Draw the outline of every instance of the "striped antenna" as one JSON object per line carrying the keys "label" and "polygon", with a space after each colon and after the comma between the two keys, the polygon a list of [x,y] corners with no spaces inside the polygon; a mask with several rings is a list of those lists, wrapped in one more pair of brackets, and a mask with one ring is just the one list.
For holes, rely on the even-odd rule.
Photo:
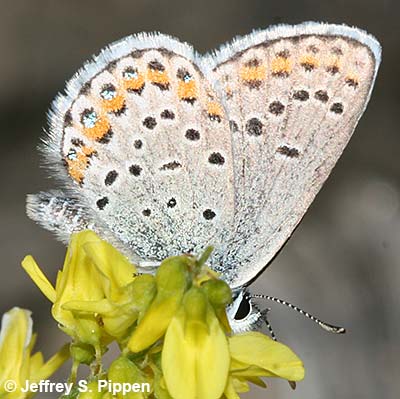
{"label": "striped antenna", "polygon": [[257,294],[249,294],[248,297],[255,299],[264,299],[272,301],[288,307],[294,310],[318,324],[320,327],[326,331],[337,334],[343,334],[346,332],[345,328],[339,326],[335,326],[324,322],[314,316],[294,305],[278,298],[267,295]]}

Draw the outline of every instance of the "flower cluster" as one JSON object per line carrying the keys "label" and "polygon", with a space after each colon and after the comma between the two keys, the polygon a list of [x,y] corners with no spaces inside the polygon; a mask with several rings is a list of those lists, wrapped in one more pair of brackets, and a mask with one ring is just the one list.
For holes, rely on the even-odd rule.
{"label": "flower cluster", "polygon": [[[11,372],[18,373],[18,380],[44,378],[51,374],[69,355],[73,361],[70,380],[75,382],[77,370],[80,364],[90,365],[89,386],[101,378],[121,383],[148,383],[151,388],[150,392],[131,393],[123,396],[129,398],[183,399],[239,399],[238,393],[249,391],[249,382],[266,387],[261,377],[278,377],[291,381],[299,381],[305,376],[301,360],[287,347],[258,332],[232,334],[226,314],[226,308],[232,300],[230,287],[205,265],[210,249],[200,259],[187,255],[168,258],[162,262],[155,275],[137,273],[136,268],[112,246],[89,230],[72,236],[62,271],[58,273],[55,288],[47,279],[31,256],[27,256],[21,264],[42,292],[52,303],[52,314],[62,330],[70,336],[69,353],[64,349],[44,365],[34,356],[30,357],[31,345],[29,312],[14,309],[6,317],[14,321],[3,321],[0,344],[0,383],[10,377]],[[74,391],[70,397],[81,399],[103,399],[122,398],[122,394],[114,394],[105,389],[100,392],[92,393]],[[102,364],[102,356],[112,342],[117,342],[121,352],[106,370]],[[10,370],[4,365],[8,349],[18,360],[18,368]],[[21,399],[25,397],[7,395],[7,399]]]}

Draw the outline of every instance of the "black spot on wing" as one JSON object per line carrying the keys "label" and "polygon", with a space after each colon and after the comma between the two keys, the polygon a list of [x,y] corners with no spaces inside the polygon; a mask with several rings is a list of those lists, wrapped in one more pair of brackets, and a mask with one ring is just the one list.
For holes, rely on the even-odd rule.
{"label": "black spot on wing", "polygon": [[109,143],[114,133],[113,132],[111,128],[103,135],[103,136],[95,140],[98,142],[102,144],[106,144]]}
{"label": "black spot on wing", "polygon": [[262,133],[263,125],[261,121],[257,118],[252,118],[248,120],[246,124],[246,132],[251,136],[260,136]]}
{"label": "black spot on wing", "polygon": [[320,91],[316,91],[314,95],[314,98],[324,103],[328,102],[329,98],[329,97],[326,91],[322,90],[318,90]]}
{"label": "black spot on wing", "polygon": [[207,220],[211,220],[216,216],[215,212],[210,209],[206,209],[203,213],[203,217]]}
{"label": "black spot on wing", "polygon": [[134,145],[135,149],[141,149],[143,145],[143,144],[142,140],[138,139],[134,141]]}
{"label": "black spot on wing", "polygon": [[338,102],[335,103],[334,102],[330,108],[330,111],[336,114],[342,114],[344,109],[343,104]]}
{"label": "black spot on wing", "polygon": [[275,101],[271,102],[268,109],[270,113],[277,116],[281,115],[284,111],[285,110],[285,106],[279,101]]}
{"label": "black spot on wing", "polygon": [[112,185],[115,181],[118,176],[118,172],[114,170],[110,170],[112,171],[109,171],[105,179],[105,185],[108,186]]}
{"label": "black spot on wing", "polygon": [[144,209],[142,212],[143,216],[146,216],[147,217],[151,215],[151,210],[147,208],[148,209]]}
{"label": "black spot on wing", "polygon": [[107,197],[104,197],[100,199],[96,202],[97,207],[101,210],[103,210],[105,207],[109,202],[109,201]]}
{"label": "black spot on wing", "polygon": [[194,129],[189,129],[185,132],[185,136],[188,140],[192,141],[196,141],[200,139],[200,135],[199,131],[198,131]]}
{"label": "black spot on wing", "polygon": [[167,203],[167,207],[172,208],[176,206],[177,204],[177,202],[175,198],[171,198]]}
{"label": "black spot on wing", "polygon": [[179,162],[174,160],[175,161],[172,161],[163,165],[160,168],[161,171],[172,170],[174,170],[182,167],[182,166]]}
{"label": "black spot on wing", "polygon": [[143,122],[142,122],[145,127],[151,130],[154,129],[157,124],[157,122],[155,118],[149,116],[144,119]]}
{"label": "black spot on wing", "polygon": [[166,109],[161,112],[160,117],[163,119],[169,119],[171,120],[175,119],[175,115],[173,111]]}
{"label": "black spot on wing", "polygon": [[280,146],[276,151],[278,153],[282,155],[286,156],[290,158],[295,158],[299,157],[300,153],[299,150],[293,147],[289,147],[285,145],[284,146]]}
{"label": "black spot on wing", "polygon": [[137,177],[138,176],[141,174],[142,170],[142,168],[138,165],[134,164],[129,167],[129,171],[132,175]]}
{"label": "black spot on wing", "polygon": [[307,91],[303,90],[299,90],[294,92],[293,97],[295,100],[302,101],[307,101],[309,98],[309,93]]}
{"label": "black spot on wing", "polygon": [[221,166],[222,165],[225,163],[225,158],[219,152],[215,152],[211,154],[208,159],[208,162],[212,164]]}

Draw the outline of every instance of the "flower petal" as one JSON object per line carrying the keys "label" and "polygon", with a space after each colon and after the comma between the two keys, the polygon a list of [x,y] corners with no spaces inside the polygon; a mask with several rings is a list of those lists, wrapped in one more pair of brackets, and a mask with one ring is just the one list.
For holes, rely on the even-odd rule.
{"label": "flower petal", "polygon": [[[213,311],[204,294],[196,293],[191,300],[192,309],[195,317],[191,317],[187,304],[187,297],[196,289],[192,288],[185,296],[184,305],[171,322],[166,333],[162,355],[162,368],[168,390],[174,399],[217,399],[221,397],[225,388],[228,375],[230,359],[226,337]],[[201,309],[203,308],[202,299],[205,303],[206,309],[203,320]]]}
{"label": "flower petal", "polygon": [[15,380],[19,386],[27,378],[29,378],[29,365],[26,361],[30,354],[29,351],[30,342],[32,337],[32,325],[31,312],[27,310],[15,307],[3,315],[2,320],[0,336],[0,396],[1,396],[4,381],[9,380]]}
{"label": "flower petal", "polygon": [[274,341],[265,335],[258,332],[250,332],[234,336],[229,339],[230,352],[232,357],[240,362],[250,365],[254,365],[264,369],[279,377],[292,381],[301,381],[304,377],[304,367],[302,362],[292,350],[286,346],[280,343]]}
{"label": "flower petal", "polygon": [[238,378],[233,377],[232,380],[233,386],[236,392],[243,393],[247,392],[251,389],[250,388],[248,384],[244,379]]}
{"label": "flower petal", "polygon": [[[251,376],[264,377],[277,377],[276,375],[269,371],[263,368],[256,366],[252,365],[248,365],[246,364],[245,366],[239,369],[232,369],[232,367],[231,366],[230,373],[231,375],[237,377],[243,377],[247,378]],[[231,360],[234,361],[234,359]]]}
{"label": "flower petal", "polygon": [[105,291],[109,290],[106,294],[109,299],[114,301],[118,301],[120,294],[119,290],[133,281],[137,271],[134,265],[129,262],[127,258],[118,251],[112,246],[99,238],[92,232],[87,231],[88,236],[92,241],[85,242],[83,249],[94,264],[109,282],[109,286],[105,287]]}
{"label": "flower petal", "polygon": [[94,238],[91,233],[87,231],[71,235],[71,241],[67,251],[64,263],[63,270],[58,273],[56,285],[56,299],[52,308],[53,317],[60,323],[62,329],[76,340],[94,345],[98,345],[101,335],[101,330],[94,314],[82,317],[68,310],[64,309],[64,304],[73,301],[98,301],[104,298],[104,294],[101,277],[94,266],[90,259],[83,250],[82,247],[87,241]]}
{"label": "flower petal", "polygon": [[233,382],[233,378],[231,377],[229,377],[224,391],[224,396],[228,399],[240,399],[240,397],[237,393],[234,387]]}
{"label": "flower petal", "polygon": [[65,363],[70,357],[69,344],[66,344],[54,355],[45,363],[40,366],[42,367],[33,367],[33,364],[31,364],[31,370],[30,375],[32,381],[38,381],[46,379],[49,377]]}
{"label": "flower petal", "polygon": [[52,285],[43,273],[31,255],[27,255],[22,262],[22,266],[31,278],[46,297],[54,304],[56,297],[56,291]]}

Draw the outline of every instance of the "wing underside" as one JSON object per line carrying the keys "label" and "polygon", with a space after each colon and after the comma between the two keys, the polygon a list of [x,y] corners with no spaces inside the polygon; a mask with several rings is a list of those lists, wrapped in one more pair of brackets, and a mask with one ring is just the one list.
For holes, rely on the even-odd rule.
{"label": "wing underside", "polygon": [[46,139],[45,157],[63,179],[69,196],[64,196],[59,192],[31,196],[28,202],[29,215],[65,241],[70,233],[85,228],[92,228],[142,266],[153,265],[168,256],[185,252],[199,252],[208,245],[216,247],[210,264],[235,288],[247,283],[267,265],[294,230],[339,158],[368,102],[380,59],[380,47],[374,38],[355,28],[321,24],[304,24],[292,27],[276,27],[240,38],[207,56],[200,56],[189,46],[167,36],[157,34],[128,37],[110,46],[77,73],[54,103],[50,120],[50,136]]}
{"label": "wing underside", "polygon": [[311,25],[306,28],[282,28],[269,34],[261,32],[235,42],[230,50],[234,53],[229,57],[226,47],[211,58],[219,60],[216,66],[210,58],[205,60],[212,74],[212,81],[222,99],[234,130],[232,134],[235,186],[235,227],[231,247],[224,260],[233,286],[239,286],[249,281],[265,267],[284,244],[300,221],[345,148],[368,101],[379,62],[379,45],[368,36],[363,36],[359,30],[325,25]]}

